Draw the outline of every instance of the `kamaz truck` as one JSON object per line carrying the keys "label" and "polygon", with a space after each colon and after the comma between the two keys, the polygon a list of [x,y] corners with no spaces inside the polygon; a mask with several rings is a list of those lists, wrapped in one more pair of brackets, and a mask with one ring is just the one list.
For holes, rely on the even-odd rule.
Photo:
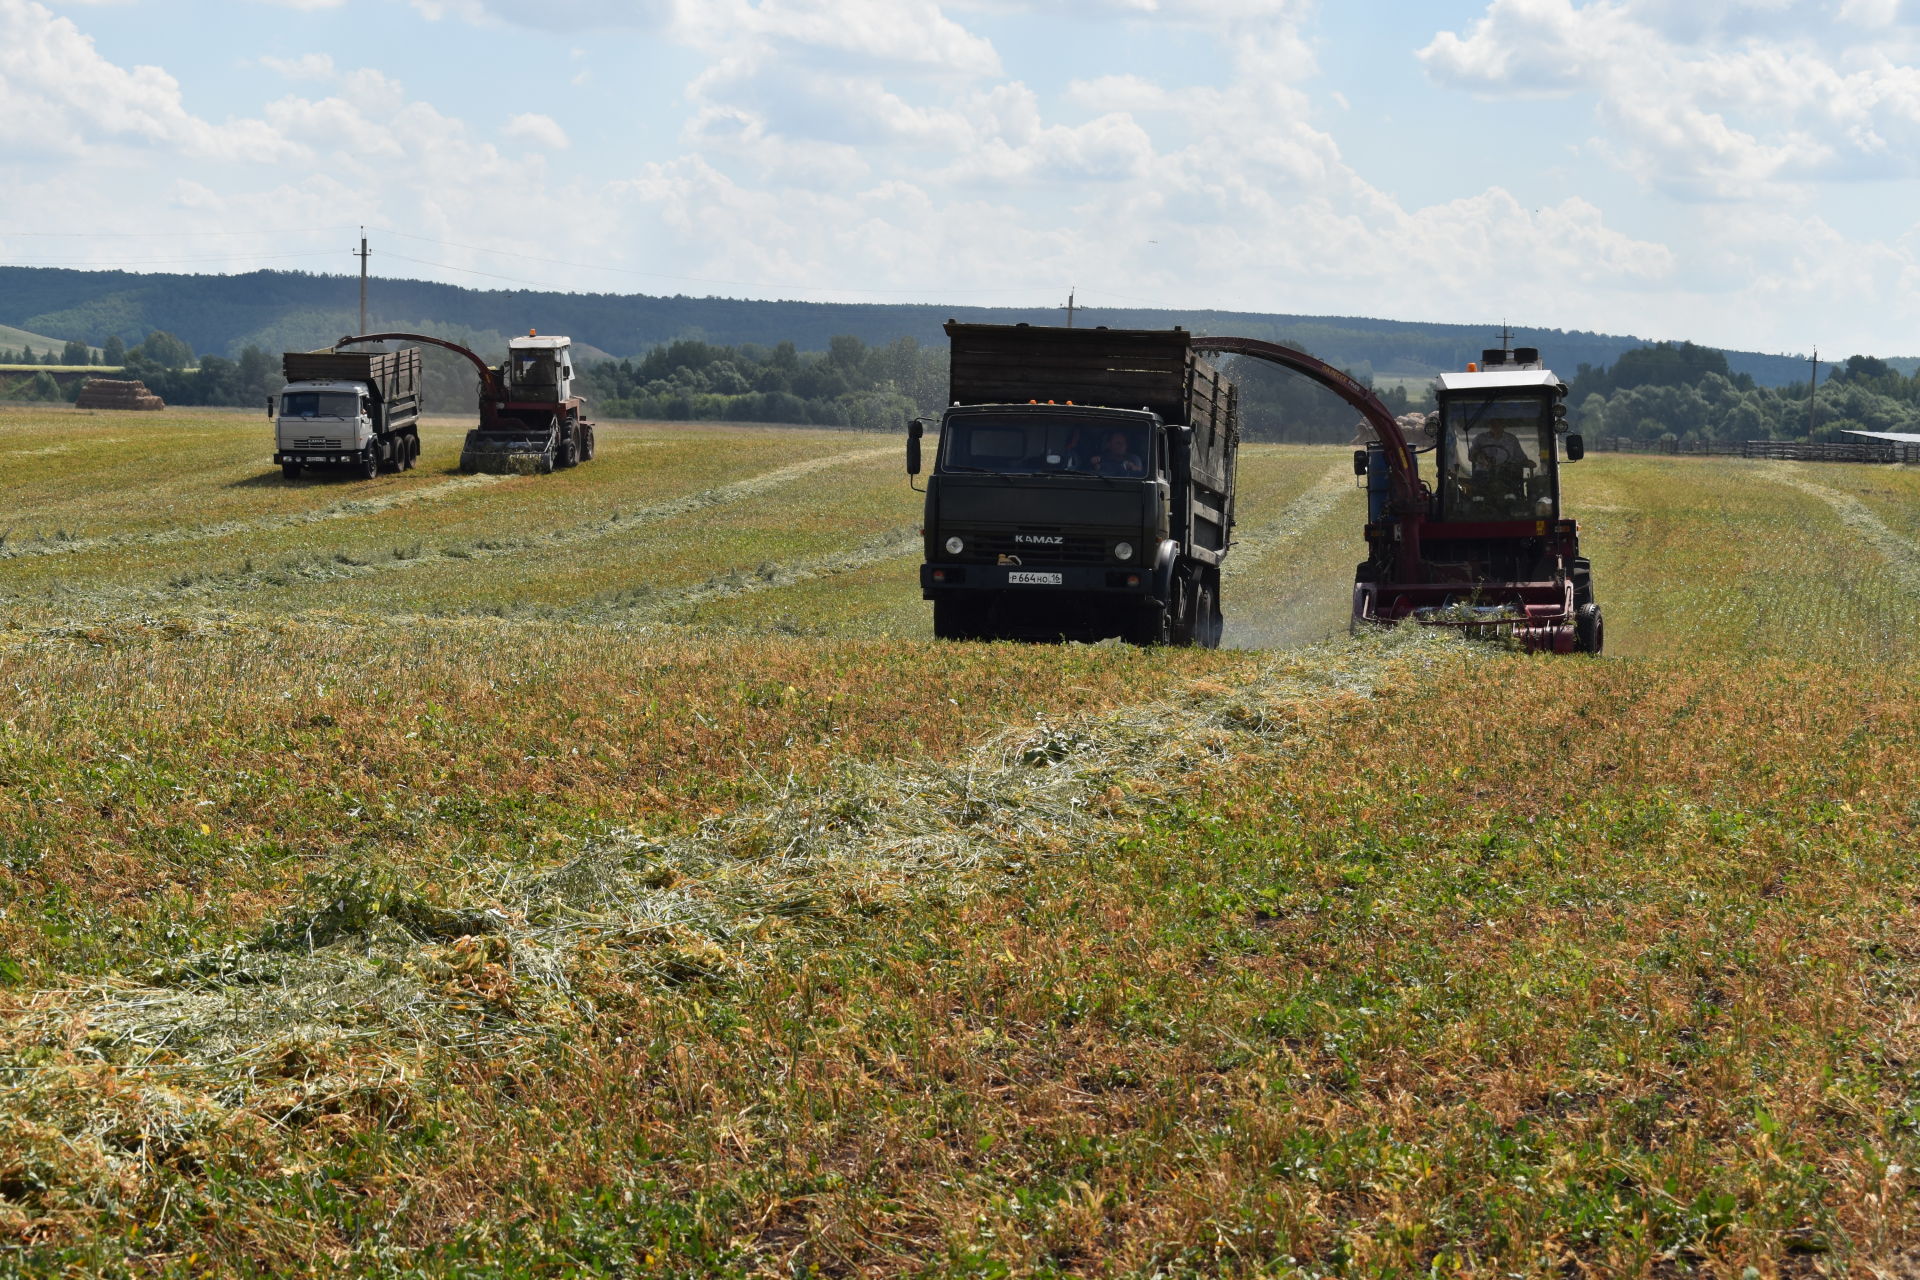
{"label": "kamaz truck", "polygon": [[419,455],[418,419],[420,415],[421,354],[417,347],[388,352],[342,352],[334,350],[283,353],[283,373],[288,382],[278,396],[267,399],[267,414],[276,423],[276,451],[272,457],[288,480],[297,479],[307,467],[348,468],[370,480],[381,472],[412,468]]}
{"label": "kamaz truck", "polygon": [[[949,324],[951,406],[939,417],[934,463],[925,485],[923,596],[932,602],[935,635],[947,639],[1098,640],[1115,636],[1136,644],[1217,645],[1221,636],[1220,571],[1231,542],[1238,433],[1236,389],[1195,353],[1187,331]],[[908,476],[920,475],[927,420],[917,419],[908,427]]]}

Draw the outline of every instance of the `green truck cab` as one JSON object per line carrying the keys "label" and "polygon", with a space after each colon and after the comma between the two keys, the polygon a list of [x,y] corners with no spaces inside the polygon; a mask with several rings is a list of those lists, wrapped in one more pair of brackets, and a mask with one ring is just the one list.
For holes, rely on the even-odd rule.
{"label": "green truck cab", "polygon": [[[933,603],[935,634],[943,639],[1124,639],[1133,643],[1218,645],[1221,633],[1220,570],[1231,542],[1238,433],[1236,390],[1194,352],[1188,332],[950,324],[950,406],[940,417],[926,493],[922,595]],[[921,473],[924,419],[909,426],[909,475]]]}

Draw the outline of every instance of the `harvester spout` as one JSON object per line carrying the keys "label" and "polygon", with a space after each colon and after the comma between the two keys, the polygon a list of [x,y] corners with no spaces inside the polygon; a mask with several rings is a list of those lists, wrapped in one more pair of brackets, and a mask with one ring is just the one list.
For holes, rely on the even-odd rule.
{"label": "harvester spout", "polygon": [[1420,482],[1413,452],[1393,414],[1369,388],[1341,370],[1305,352],[1270,342],[1245,337],[1194,337],[1194,349],[1261,359],[1305,376],[1327,388],[1361,413],[1380,441],[1387,460],[1392,483],[1394,513],[1398,516],[1402,535],[1399,546],[1400,569],[1409,578],[1421,560],[1420,529],[1428,511],[1428,494]]}

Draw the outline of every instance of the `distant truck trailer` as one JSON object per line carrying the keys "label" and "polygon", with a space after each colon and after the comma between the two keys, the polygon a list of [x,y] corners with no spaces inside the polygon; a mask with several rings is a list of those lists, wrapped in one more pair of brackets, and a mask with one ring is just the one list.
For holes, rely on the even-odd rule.
{"label": "distant truck trailer", "polygon": [[418,422],[421,411],[421,352],[416,346],[388,352],[345,352],[334,350],[283,353],[283,372],[288,384],[267,402],[268,415],[276,422],[276,451],[273,458],[287,480],[295,480],[308,468],[348,468],[371,480],[381,472],[412,468],[420,453]]}

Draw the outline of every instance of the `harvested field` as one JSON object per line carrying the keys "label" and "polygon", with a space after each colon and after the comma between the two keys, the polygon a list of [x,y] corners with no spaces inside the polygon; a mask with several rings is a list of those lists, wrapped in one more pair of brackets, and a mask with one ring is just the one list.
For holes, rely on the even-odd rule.
{"label": "harvested field", "polygon": [[1586,523],[1614,656],[1537,658],[1416,633],[1344,638],[1361,511],[1344,449],[1248,448],[1223,652],[933,643],[915,584],[918,513],[891,439],[820,431],[605,425],[594,464],[548,477],[454,477],[458,423],[430,423],[421,468],[372,482],[279,480],[262,421],[173,411],[112,420],[62,411],[0,412],[11,527],[0,560],[0,1272],[41,1275],[1730,1276],[1909,1274],[1919,1258],[1915,806],[1899,782],[1920,738],[1913,471],[1605,454],[1568,470],[1572,512]]}

